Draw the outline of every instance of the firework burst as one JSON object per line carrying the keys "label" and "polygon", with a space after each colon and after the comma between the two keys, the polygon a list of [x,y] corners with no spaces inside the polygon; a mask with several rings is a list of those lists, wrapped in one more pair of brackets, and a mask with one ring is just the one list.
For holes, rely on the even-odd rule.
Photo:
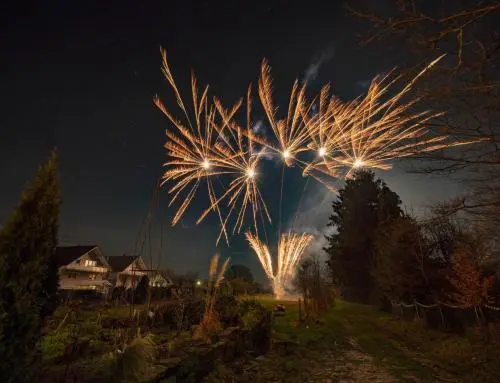
{"label": "firework burst", "polygon": [[391,169],[390,160],[441,150],[453,146],[467,144],[471,142],[451,142],[447,136],[431,136],[425,125],[433,118],[443,114],[426,110],[412,114],[409,110],[417,105],[419,99],[413,99],[407,102],[401,102],[418,79],[445,56],[440,56],[429,64],[402,89],[393,96],[384,100],[385,95],[391,91],[393,86],[401,77],[390,74],[384,77],[378,77],[373,80],[365,96],[345,104],[334,97],[327,104],[328,88],[321,91],[318,115],[306,120],[312,141],[311,148],[318,151],[318,159],[308,164],[304,170],[304,175],[311,175],[322,182],[323,178],[317,176],[318,173],[332,177],[350,177],[353,171],[360,168]]}
{"label": "firework burst", "polygon": [[250,114],[251,108],[251,86],[247,92],[247,121],[246,128],[243,128],[231,119],[235,111],[233,107],[231,111],[224,109],[220,101],[216,99],[215,104],[218,111],[222,117],[223,125],[216,130],[223,132],[227,128],[228,134],[221,134],[223,142],[216,145],[218,151],[224,154],[223,158],[219,159],[220,166],[227,170],[227,174],[233,174],[235,178],[230,182],[228,188],[221,197],[213,201],[211,206],[203,212],[197,222],[201,222],[210,211],[216,209],[223,200],[229,210],[222,224],[222,228],[217,241],[219,241],[229,219],[234,214],[236,218],[232,233],[241,231],[247,211],[251,211],[254,228],[258,233],[257,217],[260,213],[271,223],[271,218],[266,205],[257,184],[258,174],[258,167],[261,157],[254,152],[254,138],[251,126]]}
{"label": "firework burst", "polygon": [[[197,220],[198,225],[212,212],[218,216],[221,228],[217,240],[217,244],[223,235],[229,243],[228,224],[233,221],[232,234],[242,231],[246,217],[250,215],[255,235],[247,234],[247,238],[278,293],[281,294],[295,266],[312,237],[308,235],[284,234],[279,237],[277,260],[274,273],[269,250],[258,238],[259,232],[257,223],[259,214],[264,227],[266,219],[271,224],[271,217],[258,185],[262,149],[269,149],[281,156],[286,167],[295,164],[303,168],[303,175],[312,177],[334,190],[332,180],[350,177],[355,169],[368,168],[387,170],[391,168],[391,160],[435,151],[471,142],[450,142],[447,136],[431,135],[425,125],[440,113],[425,110],[415,112],[418,98],[403,102],[417,80],[444,56],[439,57],[428,65],[398,92],[393,92],[393,86],[402,77],[391,74],[373,80],[365,96],[346,103],[331,94],[329,84],[323,87],[319,95],[309,102],[306,98],[306,85],[295,81],[290,94],[286,118],[277,118],[278,110],[274,103],[270,66],[265,59],[262,64],[258,87],[259,98],[275,137],[271,141],[255,135],[251,127],[252,100],[249,86],[244,106],[243,98],[230,108],[225,108],[219,99],[208,100],[208,86],[200,93],[193,73],[191,78],[192,114],[189,113],[177,87],[167,62],[165,52],[162,48],[162,71],[174,93],[178,107],[184,116],[179,121],[156,96],[154,102],[173,124],[176,131],[166,130],[168,140],[165,146],[169,158],[165,165],[163,183],[170,183],[168,192],[172,195],[169,206],[181,201],[172,220],[173,226],[183,217],[202,184],[206,184],[210,203]],[[242,106],[246,107],[246,124],[239,124],[236,117]],[[308,152],[308,163],[299,158],[303,152]],[[282,172],[281,197],[284,190]],[[216,194],[215,179],[220,186]],[[281,225],[281,198],[280,200],[280,229]]]}
{"label": "firework burst", "polygon": [[295,274],[296,267],[304,253],[305,250],[313,238],[313,235],[304,233],[303,234],[291,233],[291,232],[282,234],[279,240],[278,245],[276,268],[276,273],[273,272],[273,266],[271,256],[268,247],[257,236],[247,232],[246,237],[252,248],[256,254],[267,276],[272,283],[274,296],[278,299],[282,298],[285,294],[285,289],[290,283]]}
{"label": "firework burst", "polygon": [[203,180],[207,181],[207,189],[212,206],[218,213],[221,220],[220,210],[213,203],[216,199],[211,177],[216,175],[225,173],[225,169],[218,166],[224,155],[215,145],[220,133],[214,129],[215,107],[209,107],[207,99],[208,85],[199,97],[196,80],[193,73],[191,79],[191,87],[193,103],[194,115],[190,117],[184,102],[177,87],[168,65],[165,49],[161,49],[162,61],[162,72],[169,83],[175,95],[178,106],[183,113],[183,121],[176,119],[157,96],[154,99],[154,103],[167,117],[179,132],[174,133],[166,129],[167,141],[165,145],[169,159],[164,165],[166,169],[163,176],[163,184],[170,181],[174,184],[167,191],[173,195],[168,206],[174,205],[180,196],[184,196],[184,200],[177,209],[172,221],[172,225],[177,224],[189,206]]}
{"label": "firework burst", "polygon": [[259,81],[259,96],[269,122],[278,142],[278,147],[263,141],[261,143],[272,150],[279,153],[287,166],[291,165],[298,154],[307,150],[307,143],[309,139],[309,135],[308,130],[304,124],[303,115],[308,114],[312,104],[307,102],[305,96],[306,84],[299,86],[298,79],[294,82],[290,96],[287,117],[284,119],[276,119],[277,108],[274,104],[271,71],[266,59],[262,61],[261,74]]}

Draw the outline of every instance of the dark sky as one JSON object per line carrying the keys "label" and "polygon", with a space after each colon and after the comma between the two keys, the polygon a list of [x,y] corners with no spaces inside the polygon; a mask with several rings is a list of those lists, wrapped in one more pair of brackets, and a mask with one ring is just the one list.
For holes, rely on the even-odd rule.
{"label": "dark sky", "polygon": [[[265,1],[51,1],[32,6],[18,1],[0,8],[1,79],[0,122],[0,223],[4,219],[17,200],[19,193],[54,146],[58,147],[63,198],[60,234],[60,244],[99,244],[107,256],[133,252],[142,221],[149,210],[153,188],[165,160],[164,131],[169,125],[166,119],[153,105],[152,96],[157,93],[169,104],[173,100],[160,71],[159,45],[167,49],[171,67],[182,89],[187,89],[190,68],[195,69],[201,84],[209,83],[213,92],[229,104],[243,95],[249,82],[256,83],[262,58],[268,58],[273,69],[277,101],[284,101],[294,79],[308,77],[312,90],[318,90],[323,83],[330,81],[335,92],[346,99],[358,96],[369,79],[380,72],[389,70],[398,64],[398,56],[358,46],[356,37],[362,30],[359,23],[346,13],[340,1],[313,2]],[[207,270],[209,257],[215,252],[216,221],[210,220],[195,228],[194,220],[205,204],[202,200],[195,202],[180,226],[166,230],[164,264],[179,270]],[[406,174],[396,169],[381,175],[402,198],[406,205],[419,211],[429,203],[457,193],[457,187],[441,180]],[[321,236],[334,195],[317,185],[309,185],[296,227],[315,231]],[[283,206],[285,227],[295,214],[303,183],[293,175],[287,186]],[[233,263],[244,263],[257,270],[255,259],[239,236],[230,248],[221,245],[221,254],[233,256]],[[166,225],[173,211],[167,207],[168,195],[163,189],[152,240],[156,255],[159,244],[160,222]],[[263,177],[263,188],[272,202],[277,198],[275,182],[280,170],[275,166],[276,174]]]}

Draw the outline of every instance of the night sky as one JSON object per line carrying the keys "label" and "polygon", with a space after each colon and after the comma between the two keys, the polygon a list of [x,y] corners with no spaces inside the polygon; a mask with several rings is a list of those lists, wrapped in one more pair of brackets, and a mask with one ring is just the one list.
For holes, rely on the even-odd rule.
{"label": "night sky", "polygon": [[[153,105],[152,96],[158,93],[169,106],[174,101],[160,70],[160,45],[166,48],[173,73],[181,88],[187,90],[190,68],[196,71],[200,84],[210,83],[211,92],[229,104],[244,95],[249,82],[257,83],[261,59],[267,57],[273,69],[276,101],[283,104],[295,78],[307,79],[313,92],[329,81],[337,95],[347,100],[360,95],[372,77],[399,64],[400,55],[359,46],[357,35],[362,32],[361,24],[346,13],[340,1],[318,2],[309,1],[296,6],[287,1],[121,1],[51,1],[33,7],[21,2],[0,9],[1,78],[0,127],[0,223],[4,220],[26,184],[53,147],[58,147],[63,201],[60,228],[60,244],[98,244],[107,256],[134,252],[143,219],[150,209],[153,190],[165,160],[164,131],[170,126],[166,118]],[[168,194],[162,189],[152,235],[154,254],[158,254],[161,222],[165,225],[165,249],[162,264],[180,271],[198,270],[204,273],[215,250],[233,258],[233,262],[250,265],[260,280],[262,275],[253,256],[240,236],[234,238],[230,248],[223,244],[216,250],[217,221],[211,219],[196,227],[193,222],[207,201],[199,197],[178,227],[170,228],[168,224],[174,210],[168,208]],[[441,179],[405,173],[408,164],[396,164],[395,169],[379,175],[400,195],[406,207],[420,213],[430,203],[459,193],[459,187]],[[319,240],[312,248],[321,248],[322,236],[334,195],[310,181],[294,228],[316,232]],[[283,227],[291,226],[303,187],[299,170],[287,172],[283,209]],[[265,196],[273,207],[272,216],[277,219],[279,165],[270,162],[261,181]],[[265,118],[257,113],[253,123],[265,124]],[[150,253],[144,248],[143,254],[147,260]]]}

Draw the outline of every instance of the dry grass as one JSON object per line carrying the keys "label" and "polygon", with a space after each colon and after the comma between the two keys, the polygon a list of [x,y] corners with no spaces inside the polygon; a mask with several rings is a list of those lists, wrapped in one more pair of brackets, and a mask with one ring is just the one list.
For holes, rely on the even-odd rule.
{"label": "dry grass", "polygon": [[193,337],[195,339],[199,339],[207,341],[210,341],[211,335],[217,333],[221,328],[220,322],[215,307],[217,294],[230,260],[230,258],[226,259],[219,269],[219,254],[216,254],[212,257],[209,269],[209,277],[206,296],[204,314],[201,322],[194,332]]}

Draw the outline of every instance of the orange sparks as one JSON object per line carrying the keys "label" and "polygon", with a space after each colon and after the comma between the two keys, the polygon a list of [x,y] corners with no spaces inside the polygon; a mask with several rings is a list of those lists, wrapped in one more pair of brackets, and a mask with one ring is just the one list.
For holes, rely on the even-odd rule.
{"label": "orange sparks", "polygon": [[[268,63],[263,60],[258,86],[258,95],[274,135],[270,140],[255,135],[251,126],[252,98],[250,86],[247,92],[245,105],[243,99],[226,109],[220,100],[214,97],[213,102],[208,99],[208,86],[200,93],[193,73],[191,77],[192,109],[190,115],[175,82],[167,62],[165,50],[161,49],[163,73],[175,95],[177,106],[182,113],[182,120],[176,119],[157,96],[153,102],[168,118],[175,129],[166,131],[167,141],[165,145],[169,157],[165,164],[163,183],[169,183],[170,206],[182,200],[172,220],[172,226],[179,222],[195,197],[202,183],[207,185],[209,205],[201,214],[196,223],[202,222],[212,211],[217,214],[221,226],[217,241],[223,236],[229,241],[228,226],[231,221],[233,234],[241,232],[248,214],[256,235],[247,234],[247,238],[258,256],[269,278],[273,280],[276,294],[281,294],[289,278],[291,265],[294,266],[312,237],[307,235],[285,234],[279,240],[276,272],[274,274],[268,248],[258,240],[258,218],[271,224],[271,217],[257,183],[262,171],[259,167],[264,149],[269,149],[281,157],[286,166],[298,165],[303,168],[303,175],[312,177],[333,190],[332,181],[341,178],[347,178],[360,168],[390,169],[392,160],[435,151],[472,142],[452,142],[447,135],[431,135],[425,124],[440,114],[429,110],[413,111],[419,99],[404,100],[417,80],[441,60],[441,56],[430,63],[398,92],[393,92],[393,86],[401,77],[390,74],[373,80],[365,96],[345,103],[330,93],[330,85],[325,85],[318,96],[311,101],[306,100],[306,85],[295,81],[292,87],[286,116],[280,119],[273,98],[272,80]],[[239,123],[236,117],[244,105],[247,123]],[[308,151],[309,161],[305,162],[299,155]]]}
{"label": "orange sparks", "polygon": [[252,248],[256,254],[263,268],[266,275],[271,281],[274,295],[278,299],[282,298],[286,292],[286,288],[290,283],[295,274],[296,268],[307,247],[313,238],[313,235],[304,233],[302,234],[290,233],[292,232],[282,234],[278,243],[278,248],[276,272],[273,272],[273,264],[270,253],[268,248],[257,236],[247,232],[246,237]]}

